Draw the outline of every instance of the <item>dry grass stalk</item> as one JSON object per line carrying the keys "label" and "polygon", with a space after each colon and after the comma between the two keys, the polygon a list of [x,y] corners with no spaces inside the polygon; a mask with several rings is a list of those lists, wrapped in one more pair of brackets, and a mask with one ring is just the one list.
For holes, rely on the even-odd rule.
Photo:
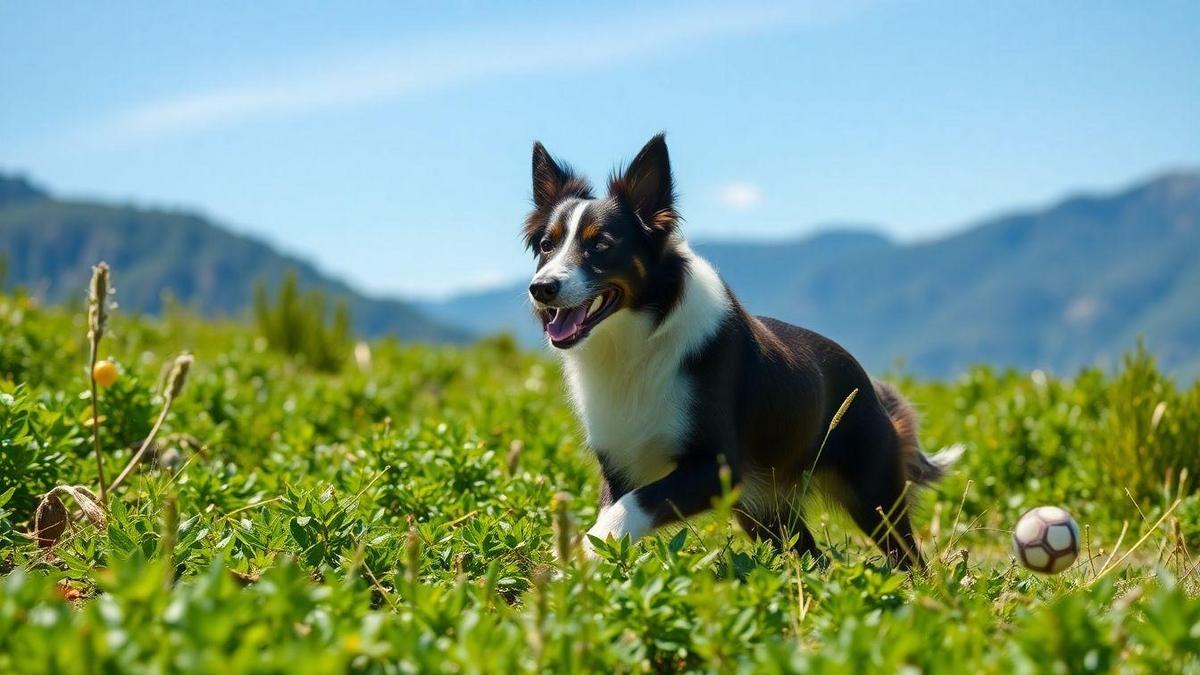
{"label": "dry grass stalk", "polygon": [[175,583],[175,551],[179,523],[176,496],[172,493],[167,496],[164,505],[164,518],[161,545],[165,567],[163,577],[164,589],[169,590]]}
{"label": "dry grass stalk", "polygon": [[855,388],[848,395],[841,404],[831,419],[825,435],[810,468],[805,474],[805,478],[803,488],[800,495],[800,502],[805,498],[812,481],[813,476],[820,458],[832,432],[836,429],[845,414],[859,392],[859,388]]}
{"label": "dry grass stalk", "polygon": [[[1183,501],[1177,498],[1171,505],[1153,525],[1149,528],[1146,531],[1138,541],[1133,544],[1129,550],[1113,563],[1112,556],[1097,575],[1088,583],[1089,587],[1113,569],[1117,567],[1144,543],[1170,516]],[[1114,548],[1113,555],[1115,555],[1119,547],[1120,539]],[[1124,528],[1121,535],[1124,536]]]}
{"label": "dry grass stalk", "polygon": [[164,402],[160,414],[150,432],[138,450],[108,488],[114,490],[124,481],[137,465],[153,442],[161,427],[175,399],[181,394],[194,359],[190,354],[185,353],[176,357],[164,388]]}
{"label": "dry grass stalk", "polygon": [[89,286],[88,309],[88,336],[90,352],[88,372],[91,396],[92,428],[93,443],[97,466],[97,473],[101,504],[107,504],[107,492],[99,432],[98,388],[95,376],[95,369],[98,358],[99,346],[106,327],[107,315],[107,298],[109,291],[109,268],[106,263],[101,262],[93,268],[93,274]]}

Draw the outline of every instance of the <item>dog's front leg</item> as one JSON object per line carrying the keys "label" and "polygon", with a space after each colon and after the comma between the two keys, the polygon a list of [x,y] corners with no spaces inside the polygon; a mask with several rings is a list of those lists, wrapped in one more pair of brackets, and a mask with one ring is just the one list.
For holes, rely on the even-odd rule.
{"label": "dog's front leg", "polygon": [[[720,463],[715,456],[704,455],[683,459],[670,474],[659,480],[618,495],[613,481],[606,480],[602,490],[601,510],[596,522],[588,531],[583,543],[585,554],[592,558],[595,554],[589,538],[594,536],[602,540],[611,537],[617,539],[628,536],[635,541],[657,527],[694,515],[711,507],[713,500],[721,494]],[[737,480],[736,471],[732,480]]]}

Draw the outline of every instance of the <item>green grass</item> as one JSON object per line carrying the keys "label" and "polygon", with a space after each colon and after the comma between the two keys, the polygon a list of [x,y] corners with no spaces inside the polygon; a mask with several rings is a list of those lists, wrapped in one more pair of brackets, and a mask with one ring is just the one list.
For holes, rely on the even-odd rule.
{"label": "green grass", "polygon": [[[28,535],[39,496],[62,484],[97,487],[92,452],[84,312],[36,308],[23,297],[0,298],[0,672],[468,672],[553,671],[884,672],[1200,672],[1200,592],[1194,552],[1200,549],[1199,438],[1200,388],[1176,386],[1137,351],[1117,376],[1088,371],[1067,379],[978,368],[952,382],[892,378],[922,409],[926,447],[965,442],[969,450],[951,479],[921,496],[917,520],[931,569],[915,577],[892,571],[858,533],[821,508],[810,512],[811,525],[830,556],[827,568],[751,543],[718,512],[644,540],[601,546],[602,562],[555,570],[555,493],[574,494],[564,510],[584,528],[595,514],[596,478],[552,361],[498,338],[465,350],[375,343],[369,369],[348,365],[341,374],[318,373],[271,351],[250,329],[174,315],[157,322],[115,314],[99,355],[120,363],[121,379],[100,394],[101,440],[110,480],[136,450],[161,410],[164,367],[184,348],[197,355],[186,388],[170,410],[151,460],[111,495],[105,527],[77,520],[52,549],[42,549]],[[1015,567],[1007,551],[1008,529],[1024,509],[1043,503],[1064,505],[1085,528],[1085,553],[1071,571],[1048,579]]]}

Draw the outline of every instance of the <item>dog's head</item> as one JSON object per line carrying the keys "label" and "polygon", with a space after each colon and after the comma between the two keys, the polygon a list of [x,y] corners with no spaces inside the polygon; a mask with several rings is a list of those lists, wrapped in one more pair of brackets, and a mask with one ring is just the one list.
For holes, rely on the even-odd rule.
{"label": "dog's head", "polygon": [[539,142],[533,148],[533,210],[527,217],[523,233],[527,247],[537,256],[537,267],[528,292],[552,346],[565,350],[584,340],[600,323],[620,311],[646,309],[665,311],[669,303],[663,299],[677,296],[682,262],[670,253],[672,237],[678,223],[668,150],[661,133],[650,140],[623,172],[618,171],[610,178],[607,195],[595,199],[587,180],[575,175],[568,166],[555,161]]}

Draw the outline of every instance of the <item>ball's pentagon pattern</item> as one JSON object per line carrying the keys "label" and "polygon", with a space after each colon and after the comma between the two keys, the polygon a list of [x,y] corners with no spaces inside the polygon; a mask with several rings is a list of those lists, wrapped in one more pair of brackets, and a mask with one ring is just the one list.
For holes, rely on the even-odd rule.
{"label": "ball's pentagon pattern", "polygon": [[1079,551],[1079,537],[1078,528],[1068,512],[1058,507],[1042,506],[1030,510],[1022,515],[1013,531],[1012,541],[1014,553],[1024,566],[1036,572],[1052,574],[1065,570],[1075,561]]}
{"label": "ball's pentagon pattern", "polygon": [[1072,565],[1076,558],[1076,552],[1070,552],[1063,554],[1057,554],[1049,568],[1049,573],[1056,574],[1065,570]]}
{"label": "ball's pentagon pattern", "polygon": [[1055,524],[1047,527],[1044,537],[1046,543],[1052,551],[1059,552],[1068,552],[1073,549],[1077,538],[1071,527],[1066,524]]}
{"label": "ball's pentagon pattern", "polygon": [[1039,545],[1030,545],[1021,550],[1025,563],[1031,567],[1039,570],[1048,568],[1051,561],[1050,553]]}

